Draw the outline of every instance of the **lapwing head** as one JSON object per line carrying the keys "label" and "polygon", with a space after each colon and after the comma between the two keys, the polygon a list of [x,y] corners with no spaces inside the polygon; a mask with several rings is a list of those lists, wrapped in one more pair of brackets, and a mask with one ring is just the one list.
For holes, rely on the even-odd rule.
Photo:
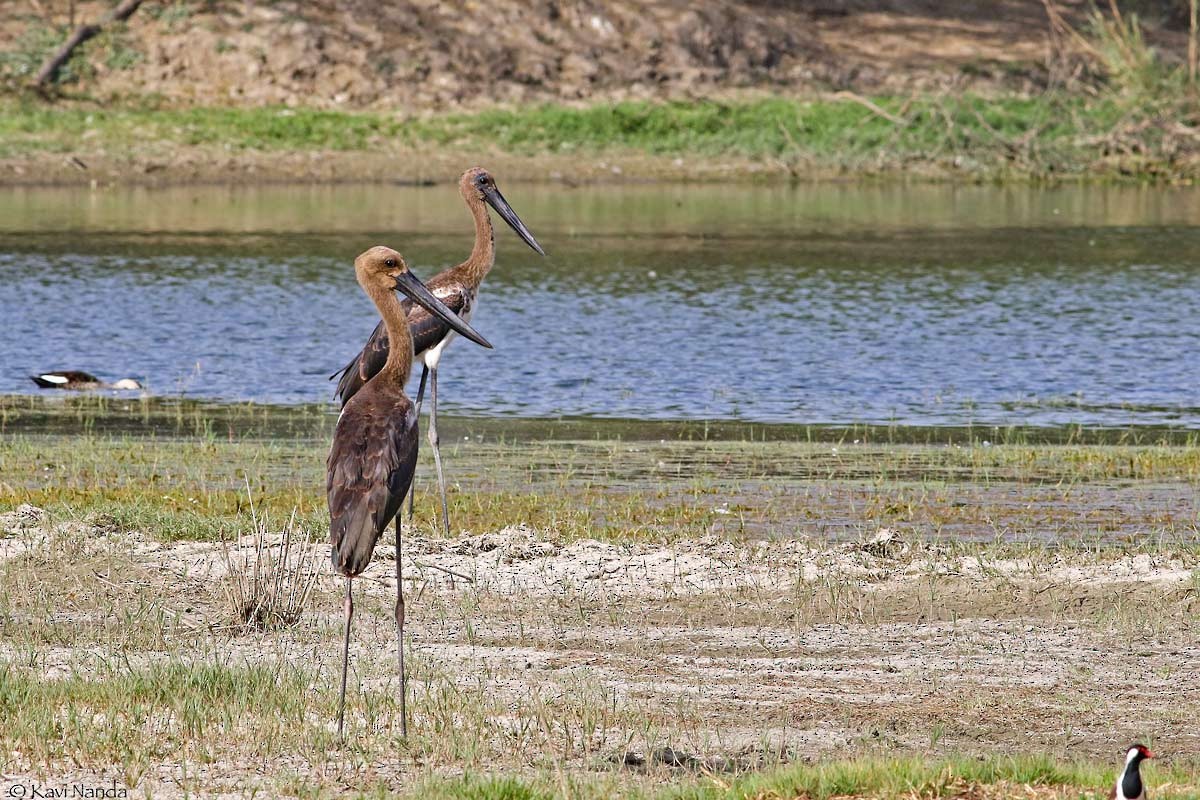
{"label": "lapwing head", "polygon": [[1146,759],[1151,759],[1155,757],[1152,751],[1142,743],[1134,743],[1127,749],[1126,758],[1126,763],[1135,762],[1140,762]]}

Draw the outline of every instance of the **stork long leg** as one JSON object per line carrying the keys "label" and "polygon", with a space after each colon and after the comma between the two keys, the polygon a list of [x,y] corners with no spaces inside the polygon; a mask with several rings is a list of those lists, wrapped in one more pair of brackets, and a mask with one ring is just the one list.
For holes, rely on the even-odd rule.
{"label": "stork long leg", "polygon": [[446,487],[440,454],[439,437],[437,429],[437,367],[433,367],[430,371],[431,401],[430,421],[428,427],[428,437],[433,449],[441,501],[443,525],[447,539],[450,535],[450,528]]}
{"label": "stork long leg", "polygon": [[338,727],[338,735],[340,740],[344,739],[343,735],[344,723],[345,701],[348,671],[348,654],[353,613],[352,578],[346,577],[346,592],[344,604],[345,625],[343,649],[343,660],[339,704]]}
{"label": "stork long leg", "polygon": [[[422,372],[417,395],[414,406],[415,410],[415,416],[419,420],[422,402],[426,384],[426,380],[429,374],[429,367],[423,364]],[[411,526],[414,515],[415,493],[415,479],[410,486],[408,500],[408,514]]]}
{"label": "stork long leg", "polygon": [[403,595],[401,554],[402,530],[401,514],[397,514],[395,521],[396,533],[396,575],[397,587],[396,591],[395,618],[397,628],[398,642],[397,647],[400,690],[401,736],[407,738],[406,679],[404,645],[405,608]]}

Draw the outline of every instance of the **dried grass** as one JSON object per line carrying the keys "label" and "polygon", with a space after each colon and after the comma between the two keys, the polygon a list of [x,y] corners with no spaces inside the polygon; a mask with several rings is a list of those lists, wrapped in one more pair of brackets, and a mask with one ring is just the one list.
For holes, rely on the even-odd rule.
{"label": "dried grass", "polygon": [[294,536],[296,517],[294,508],[278,544],[272,542],[273,536],[269,533],[268,514],[258,515],[250,489],[247,485],[253,529],[251,546],[246,543],[246,537],[239,533],[235,547],[224,546],[223,551],[227,574],[222,584],[229,609],[235,620],[234,625],[244,630],[268,630],[289,627],[300,621],[318,576],[316,561],[313,555],[311,532],[306,529],[298,540]]}

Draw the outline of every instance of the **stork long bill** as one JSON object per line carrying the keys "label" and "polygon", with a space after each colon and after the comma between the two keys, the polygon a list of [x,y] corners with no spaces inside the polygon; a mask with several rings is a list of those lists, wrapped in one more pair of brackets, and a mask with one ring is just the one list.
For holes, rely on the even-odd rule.
{"label": "stork long bill", "polygon": [[456,332],[479,345],[489,349],[493,347],[485,338],[459,317],[428,290],[415,275],[407,271],[395,276],[396,290],[400,291],[451,327]]}
{"label": "stork long bill", "polygon": [[483,189],[484,199],[518,235],[532,249],[540,255],[545,255],[544,250],[508,203],[500,191],[493,183]]}

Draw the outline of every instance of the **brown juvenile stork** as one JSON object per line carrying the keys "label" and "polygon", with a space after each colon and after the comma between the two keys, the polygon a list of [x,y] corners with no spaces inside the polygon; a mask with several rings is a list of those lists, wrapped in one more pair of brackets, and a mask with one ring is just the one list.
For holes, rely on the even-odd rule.
{"label": "brown juvenile stork", "polygon": [[[477,307],[479,288],[495,262],[494,232],[487,206],[491,206],[510,227],[538,254],[545,255],[542,248],[502,195],[491,175],[483,168],[477,167],[464,172],[459,181],[460,192],[474,220],[475,243],[467,260],[434,276],[426,284],[433,294],[463,320],[469,321]],[[419,415],[427,378],[430,382],[431,402],[428,437],[433,449],[442,507],[442,520],[446,535],[450,535],[447,497],[437,429],[437,373],[441,355],[454,336],[454,330],[443,321],[421,309],[407,304],[415,358],[424,364],[415,404]],[[389,332],[381,322],[375,328],[362,350],[340,371],[332,376],[339,378],[336,394],[344,405],[382,368],[389,355]]]}
{"label": "brown juvenile stork", "polygon": [[[346,578],[344,643],[338,722],[339,738],[343,730],[350,632],[353,612],[352,580],[366,569],[378,539],[399,511],[413,479],[418,451],[417,412],[404,390],[413,362],[413,347],[406,310],[395,292],[400,291],[450,329],[485,347],[492,346],[436,297],[411,273],[399,252],[377,245],[355,259],[356,279],[378,309],[392,344],[384,364],[345,404],[339,417],[327,463],[327,488],[333,568]],[[406,681],[403,650],[404,606],[402,587],[400,522],[397,518],[396,559],[397,592],[395,614],[398,636],[398,662],[401,686],[401,731],[407,733],[405,698]]]}

